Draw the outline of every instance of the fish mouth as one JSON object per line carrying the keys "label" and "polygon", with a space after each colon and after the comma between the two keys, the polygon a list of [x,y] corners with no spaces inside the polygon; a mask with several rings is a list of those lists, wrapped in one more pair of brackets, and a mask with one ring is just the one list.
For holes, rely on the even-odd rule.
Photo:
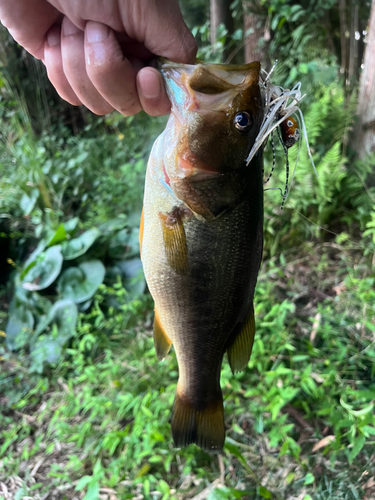
{"label": "fish mouth", "polygon": [[203,63],[192,65],[171,62],[164,60],[160,68],[164,78],[168,95],[173,104],[172,112],[180,123],[188,111],[225,111],[233,100],[233,93],[238,94],[242,87],[244,90],[259,80],[260,62],[254,62],[244,65],[230,65]]}
{"label": "fish mouth", "polygon": [[205,63],[197,60],[196,65],[176,63],[160,58],[162,63],[160,69],[166,79],[170,78],[181,83],[181,75],[187,75],[183,77],[189,80],[189,84],[193,90],[207,94],[216,94],[231,89],[240,85],[250,85],[249,79],[258,78],[261,66],[258,61],[241,65]]}
{"label": "fish mouth", "polygon": [[164,162],[162,168],[162,174],[164,182],[171,187],[171,184],[184,180],[199,181],[218,177],[224,175],[215,168],[203,162],[189,150],[188,150],[177,156],[175,172],[178,172],[178,175],[168,175]]}
{"label": "fish mouth", "polygon": [[220,171],[216,168],[209,165],[201,160],[188,148],[188,149],[177,155],[177,171],[181,172],[183,178],[189,178],[194,177],[194,180],[206,179],[222,175]]}

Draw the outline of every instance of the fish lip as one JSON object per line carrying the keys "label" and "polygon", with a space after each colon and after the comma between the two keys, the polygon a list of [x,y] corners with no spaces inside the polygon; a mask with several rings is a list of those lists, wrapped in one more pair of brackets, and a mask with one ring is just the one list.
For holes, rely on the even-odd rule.
{"label": "fish lip", "polygon": [[223,175],[221,171],[216,167],[214,167],[202,161],[196,154],[192,152],[190,146],[186,143],[181,145],[176,158],[176,173],[183,174],[178,176],[179,179],[186,179],[194,177],[195,181],[211,178]]}

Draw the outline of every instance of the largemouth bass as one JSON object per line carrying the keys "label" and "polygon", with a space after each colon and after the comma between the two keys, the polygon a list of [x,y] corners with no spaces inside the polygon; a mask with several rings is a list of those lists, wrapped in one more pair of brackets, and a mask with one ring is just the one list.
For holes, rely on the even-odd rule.
{"label": "largemouth bass", "polygon": [[263,149],[259,147],[249,162],[245,162],[263,123],[265,105],[259,84],[260,64],[255,62],[243,66],[163,64],[162,71],[172,108],[167,127],[154,143],[147,169],[143,211],[140,231],[141,255],[148,286],[155,303],[154,340],[157,356],[163,360],[173,343],[179,367],[179,376],[171,423],[173,440],[178,448],[193,443],[207,450],[221,450],[225,440],[223,401],[220,385],[220,373],[223,356],[226,352],[233,372],[244,370],[250,358],[255,332],[253,297],[262,255],[263,235]]}

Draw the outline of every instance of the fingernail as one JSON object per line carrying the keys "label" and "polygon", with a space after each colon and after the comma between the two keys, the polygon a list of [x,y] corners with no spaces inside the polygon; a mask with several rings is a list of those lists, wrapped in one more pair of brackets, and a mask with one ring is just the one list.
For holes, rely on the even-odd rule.
{"label": "fingernail", "polygon": [[[143,94],[145,98],[150,99],[155,99],[159,97],[161,93],[161,88],[160,79],[156,77],[153,70],[150,71],[143,69],[141,89]],[[145,72],[151,73],[146,77]]]}
{"label": "fingernail", "polygon": [[47,42],[50,47],[55,46],[60,44],[60,34],[56,29],[52,29],[48,32],[47,37]]}
{"label": "fingernail", "polygon": [[64,18],[63,25],[63,32],[65,36],[75,35],[75,34],[79,33],[80,30],[67,18]]}
{"label": "fingernail", "polygon": [[109,30],[108,26],[101,23],[93,22],[88,22],[86,28],[86,38],[88,43],[95,43],[102,42],[107,38],[109,34]]}

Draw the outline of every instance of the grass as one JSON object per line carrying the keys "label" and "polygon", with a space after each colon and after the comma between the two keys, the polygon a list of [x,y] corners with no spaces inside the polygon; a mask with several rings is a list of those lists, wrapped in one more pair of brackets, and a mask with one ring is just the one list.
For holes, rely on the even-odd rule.
{"label": "grass", "polygon": [[[245,372],[233,375],[224,359],[221,382],[224,391],[227,438],[224,452],[218,456],[205,453],[193,445],[184,450],[173,449],[169,423],[178,373],[174,353],[161,363],[156,360],[151,335],[151,303],[148,297],[127,303],[122,287],[102,287],[92,312],[81,316],[77,335],[63,360],[49,374],[30,376],[19,357],[3,353],[0,387],[7,387],[6,396],[1,397],[0,438],[0,480],[10,492],[6,498],[98,499],[174,499],[290,498],[343,499],[362,498],[373,490],[367,487],[375,463],[373,401],[375,393],[374,368],[375,347],[373,322],[375,298],[372,283],[359,253],[333,242],[291,250],[264,263],[256,292],[257,337],[249,367]],[[115,295],[125,306],[106,315],[106,297]],[[139,318],[137,324],[128,324],[129,310]]]}

